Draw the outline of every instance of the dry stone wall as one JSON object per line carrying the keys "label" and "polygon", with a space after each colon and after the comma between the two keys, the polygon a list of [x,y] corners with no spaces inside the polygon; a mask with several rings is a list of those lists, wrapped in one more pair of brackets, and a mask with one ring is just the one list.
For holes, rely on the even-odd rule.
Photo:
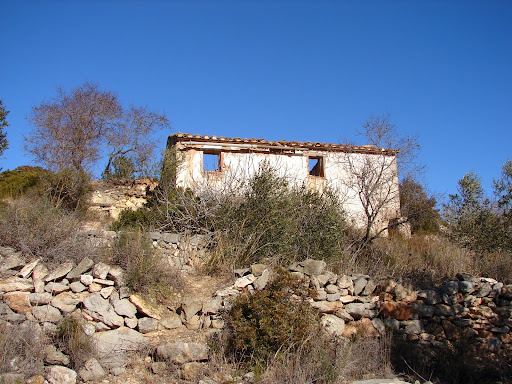
{"label": "dry stone wall", "polygon": [[[248,268],[236,270],[234,284],[217,291],[206,302],[195,299],[188,300],[173,308],[158,308],[130,292],[124,284],[124,273],[120,268],[86,258],[76,265],[67,261],[51,271],[41,260],[24,260],[21,254],[9,248],[0,247],[0,327],[12,327],[35,323],[40,332],[53,332],[67,315],[81,320],[85,333],[92,337],[97,349],[97,358],[89,360],[79,373],[69,369],[69,358],[58,351],[50,350],[46,351],[47,379],[53,375],[69,375],[76,380],[87,380],[123,370],[130,358],[130,353],[147,345],[152,334],[160,331],[177,329],[216,332],[224,328],[223,314],[231,309],[233,298],[241,294],[252,294],[265,289],[272,276],[272,269],[263,264],[254,264]],[[317,309],[325,329],[337,337],[379,337],[391,331],[408,341],[434,348],[463,340],[471,343],[488,355],[508,364],[512,361],[512,286],[490,279],[461,273],[441,286],[417,292],[393,280],[377,281],[364,274],[340,275],[327,271],[325,261],[309,259],[289,266],[289,271],[314,289],[314,297],[309,298],[310,305]],[[195,252],[201,256],[206,251],[207,238],[155,232],[148,235],[155,247],[168,251],[183,266],[191,266],[190,255]],[[164,343],[156,349],[155,358],[181,366],[208,360],[208,348],[203,343]],[[91,241],[111,241],[115,234],[108,232],[96,232],[89,235]]]}

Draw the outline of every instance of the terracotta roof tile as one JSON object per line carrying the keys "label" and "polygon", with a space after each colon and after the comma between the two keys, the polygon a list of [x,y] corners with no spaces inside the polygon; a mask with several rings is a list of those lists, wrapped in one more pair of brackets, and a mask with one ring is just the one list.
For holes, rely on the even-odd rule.
{"label": "terracotta roof tile", "polygon": [[177,141],[185,141],[189,139],[200,142],[224,142],[238,144],[243,143],[255,145],[262,145],[279,148],[289,148],[312,149],[348,152],[354,152],[378,154],[394,155],[398,151],[391,149],[379,148],[372,145],[355,146],[349,145],[330,143],[290,141],[283,140],[279,141],[268,141],[264,139],[248,138],[244,138],[234,137],[236,138],[222,137],[185,133],[180,132],[172,135],[170,135],[175,137]]}

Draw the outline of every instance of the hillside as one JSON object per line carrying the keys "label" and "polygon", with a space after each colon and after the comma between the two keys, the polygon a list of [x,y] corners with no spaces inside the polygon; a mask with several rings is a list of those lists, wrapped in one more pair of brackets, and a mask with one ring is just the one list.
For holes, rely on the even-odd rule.
{"label": "hillside", "polygon": [[[26,195],[3,203],[0,227],[0,279],[1,377],[2,382],[101,383],[149,382],[232,383],[256,382],[267,383],[348,383],[377,377],[375,383],[398,382],[397,375],[407,382],[510,382],[512,355],[512,284],[500,257],[482,263],[470,252],[438,234],[379,239],[364,248],[357,247],[357,232],[347,228],[333,236],[326,225],[342,225],[324,200],[309,195],[305,205],[291,192],[271,190],[241,199],[216,200],[216,206],[187,193],[171,195],[165,200],[166,212],[154,197],[159,193],[142,182],[95,185],[87,213],[56,208],[37,195]],[[242,213],[243,227],[236,227]],[[291,219],[289,205],[297,214]]]}

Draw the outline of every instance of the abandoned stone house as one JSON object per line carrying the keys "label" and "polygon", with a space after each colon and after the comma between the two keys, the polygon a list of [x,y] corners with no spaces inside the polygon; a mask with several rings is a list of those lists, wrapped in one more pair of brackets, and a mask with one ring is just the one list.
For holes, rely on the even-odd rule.
{"label": "abandoned stone house", "polygon": [[[365,225],[366,215],[365,210],[372,209],[379,205],[379,214],[374,231],[387,226],[388,221],[400,217],[400,206],[398,192],[398,179],[396,157],[397,151],[368,145],[358,146],[312,142],[284,141],[269,141],[262,139],[246,139],[177,133],[169,136],[167,146],[171,153],[177,158],[175,180],[177,186],[199,191],[205,188],[211,191],[229,187],[239,188],[240,182],[249,178],[259,170],[264,161],[277,172],[278,176],[286,178],[289,185],[304,186],[321,192],[327,186],[338,194],[349,219],[356,225]],[[369,198],[362,189],[375,188],[379,190]],[[381,184],[377,186],[371,184],[376,182]]]}

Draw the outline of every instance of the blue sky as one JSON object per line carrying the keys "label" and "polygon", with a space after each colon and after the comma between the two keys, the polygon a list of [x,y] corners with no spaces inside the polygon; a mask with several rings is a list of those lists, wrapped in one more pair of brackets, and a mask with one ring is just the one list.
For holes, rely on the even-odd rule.
{"label": "blue sky", "polygon": [[314,1],[231,1],[227,0],[193,1],[43,1],[3,0],[0,5],[0,34],[2,38],[0,66],[0,98],[9,111],[7,132],[10,145],[0,162],[4,170],[33,162],[23,150],[23,136],[31,132],[26,117],[34,106],[56,95],[57,85],[69,90],[87,81],[97,82],[102,88],[114,91],[125,104],[146,105],[157,112],[166,113],[172,124],[171,132],[159,132],[163,149],[167,135],[177,131],[221,136],[330,142],[356,140],[354,133],[371,114],[389,113],[394,123],[405,133],[417,135],[422,148],[419,161],[428,167],[424,179],[432,193],[454,193],[457,181],[473,169],[481,175],[485,188],[490,191],[493,178],[499,177],[501,166],[512,154],[512,2],[492,0]]}

